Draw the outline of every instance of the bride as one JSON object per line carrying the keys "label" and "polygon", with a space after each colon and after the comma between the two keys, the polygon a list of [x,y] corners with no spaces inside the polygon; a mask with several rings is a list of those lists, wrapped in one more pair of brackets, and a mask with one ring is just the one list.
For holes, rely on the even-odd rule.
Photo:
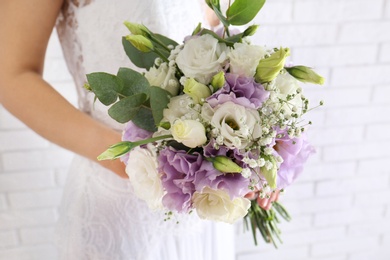
{"label": "bride", "polygon": [[[193,215],[166,221],[163,213],[150,211],[145,203],[136,198],[133,192],[123,164],[119,160],[111,161],[97,161],[96,157],[110,145],[121,140],[121,126],[107,116],[106,108],[98,103],[94,103],[93,96],[83,89],[86,74],[97,71],[105,71],[113,74],[122,66],[134,68],[122,50],[121,37],[127,33],[122,23],[126,20],[147,25],[152,31],[164,34],[176,40],[182,39],[193,30],[202,17],[202,7],[200,1],[166,0],[118,0],[114,1],[96,0],[1,0],[0,5],[0,80],[0,101],[4,107],[43,137],[77,154],[72,164],[65,188],[58,227],[59,259],[143,259],[196,260],[233,259],[233,253],[226,248],[233,248],[231,239],[227,241],[216,237],[220,233],[215,231],[215,227]],[[46,82],[42,79],[45,53],[49,37],[54,26],[56,26],[68,67],[72,75],[79,94],[79,109],[74,108]],[[210,16],[209,22],[211,26],[216,25],[215,19]],[[223,250],[219,250],[223,244],[229,244]]]}

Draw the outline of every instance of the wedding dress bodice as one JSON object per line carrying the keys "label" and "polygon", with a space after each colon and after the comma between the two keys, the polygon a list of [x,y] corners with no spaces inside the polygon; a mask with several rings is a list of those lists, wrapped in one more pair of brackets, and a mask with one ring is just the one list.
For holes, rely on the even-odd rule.
{"label": "wedding dress bodice", "polygon": [[73,76],[78,90],[80,109],[90,114],[95,118],[117,129],[123,128],[107,116],[106,108],[99,103],[93,104],[93,95],[81,87],[86,83],[85,75],[92,72],[106,72],[115,74],[121,66],[137,69],[131,63],[123,50],[121,38],[129,33],[123,22],[127,21],[145,24],[152,32],[164,34],[180,43],[186,35],[190,34],[202,17],[200,0],[116,0],[112,1],[102,0],[67,0],[63,7],[62,16],[58,21],[57,29],[69,70]]}
{"label": "wedding dress bodice", "polygon": [[[78,156],[72,164],[64,191],[59,223],[59,246],[61,259],[108,259],[113,260],[144,259],[164,259],[175,260],[188,259],[199,260],[218,259],[212,256],[212,237],[204,234],[205,225],[194,215],[181,218],[178,225],[175,220],[164,221],[164,212],[151,212],[145,203],[136,198],[129,181],[120,178],[93,162]],[[80,109],[100,121],[118,130],[123,127],[107,116],[107,108],[98,102],[94,103],[94,95],[83,89],[87,73],[96,72],[116,73],[121,66],[134,68],[122,48],[121,37],[129,33],[123,24],[125,20],[146,25],[152,31],[166,35],[180,42],[186,35],[190,34],[201,18],[201,7],[198,0],[66,0],[57,24],[57,30],[69,70],[73,76],[79,96],[79,105]],[[179,235],[176,239],[173,235]]]}

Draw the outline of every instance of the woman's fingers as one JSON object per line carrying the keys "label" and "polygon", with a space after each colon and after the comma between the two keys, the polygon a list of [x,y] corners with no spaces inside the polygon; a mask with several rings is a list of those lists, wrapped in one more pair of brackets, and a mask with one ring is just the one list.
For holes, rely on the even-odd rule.
{"label": "woman's fingers", "polygon": [[272,193],[271,191],[269,198],[265,197],[266,198],[257,198],[257,202],[259,206],[265,210],[269,210],[272,206],[272,202],[277,201],[279,197],[280,191],[273,191]]}

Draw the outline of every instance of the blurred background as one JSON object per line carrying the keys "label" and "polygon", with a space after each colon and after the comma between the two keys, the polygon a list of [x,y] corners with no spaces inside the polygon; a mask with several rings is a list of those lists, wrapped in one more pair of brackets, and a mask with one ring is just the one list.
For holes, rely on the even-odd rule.
{"label": "blurred background", "polygon": [[[322,99],[326,105],[314,110],[306,117],[314,123],[309,132],[310,139],[318,152],[310,159],[300,179],[288,189],[281,199],[294,219],[289,223],[281,223],[283,243],[277,250],[261,242],[256,248],[253,244],[251,232],[243,232],[242,224],[238,223],[235,230],[236,260],[266,259],[271,260],[368,260],[390,260],[390,156],[390,85],[390,0],[268,0],[254,22],[261,25],[251,42],[272,47],[291,47],[291,62],[313,67],[326,78],[325,86],[306,85],[303,90],[314,106]],[[58,207],[72,154],[42,139],[0,106],[0,260],[45,259],[56,259],[56,252],[52,242]],[[77,104],[76,92],[62,56],[62,52],[55,30],[49,43],[44,78],[73,103]]]}

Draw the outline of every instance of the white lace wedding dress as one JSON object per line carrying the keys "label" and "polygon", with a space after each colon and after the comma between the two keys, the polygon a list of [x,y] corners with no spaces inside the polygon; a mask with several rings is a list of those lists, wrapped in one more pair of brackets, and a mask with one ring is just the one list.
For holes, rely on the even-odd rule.
{"label": "white lace wedding dress", "polygon": [[[121,178],[85,158],[77,157],[72,164],[64,192],[59,222],[59,259],[74,260],[125,260],[202,260],[233,259],[231,240],[224,240],[217,236],[221,232],[216,232],[215,225],[199,220],[195,213],[188,217],[180,217],[178,225],[175,220],[164,221],[164,212],[151,212],[145,203],[135,197],[129,181]],[[113,1],[101,0],[66,0],[61,15],[58,20],[57,29],[67,63],[78,90],[80,109],[102,122],[120,131],[122,127],[107,116],[106,108],[98,103],[93,104],[93,96],[82,88],[87,73],[102,71],[114,73],[122,66],[134,68],[124,53],[121,42],[121,37],[129,33],[123,24],[125,20],[145,24],[153,31],[165,34],[178,41],[191,32],[202,17],[198,0],[117,0]]]}

